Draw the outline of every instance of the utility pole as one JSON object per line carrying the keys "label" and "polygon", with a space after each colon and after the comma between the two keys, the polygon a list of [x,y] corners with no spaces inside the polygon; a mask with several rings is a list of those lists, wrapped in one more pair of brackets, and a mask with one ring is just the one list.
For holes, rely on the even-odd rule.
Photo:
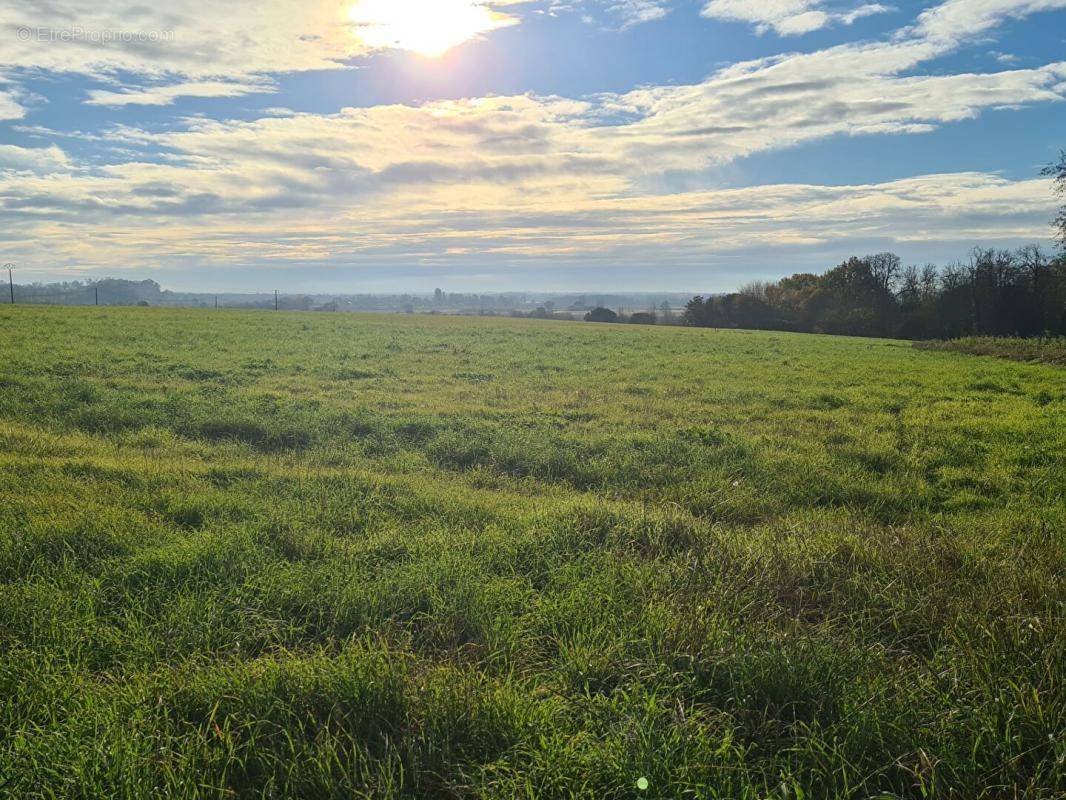
{"label": "utility pole", "polygon": [[12,268],[10,267],[8,268],[9,276],[10,301],[11,305],[15,305],[15,298],[13,280]]}
{"label": "utility pole", "polygon": [[99,291],[98,286],[94,287],[94,291],[95,305],[99,307]]}
{"label": "utility pole", "polygon": [[214,298],[214,302],[215,310],[218,310],[219,305],[218,303],[218,299],[217,294]]}
{"label": "utility pole", "polygon": [[278,290],[275,290],[275,311],[279,311],[279,294]]}

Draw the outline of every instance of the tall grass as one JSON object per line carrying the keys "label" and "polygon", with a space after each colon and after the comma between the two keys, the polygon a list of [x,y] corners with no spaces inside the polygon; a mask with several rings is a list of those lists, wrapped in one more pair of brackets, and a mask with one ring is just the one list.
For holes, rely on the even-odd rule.
{"label": "tall grass", "polygon": [[1066,624],[1066,403],[1061,368],[914,350],[898,343],[782,334],[587,326],[525,321],[20,307],[0,311],[0,613],[0,797],[362,798],[1060,798],[1066,793]]}
{"label": "tall grass", "polygon": [[1018,361],[1043,363],[1066,366],[1066,337],[1046,336],[1033,338],[995,337],[968,337],[954,340],[922,342],[916,343],[916,347],[927,350],[951,351],[979,355],[994,356]]}

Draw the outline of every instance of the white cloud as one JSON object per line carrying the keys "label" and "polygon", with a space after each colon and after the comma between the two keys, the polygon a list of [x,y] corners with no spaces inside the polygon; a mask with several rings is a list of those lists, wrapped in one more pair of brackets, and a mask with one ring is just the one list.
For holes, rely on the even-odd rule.
{"label": "white cloud", "polygon": [[161,4],[145,4],[135,0],[115,0],[103,4],[92,0],[55,0],[46,4],[0,0],[0,29],[9,32],[0,38],[0,63],[4,66],[106,76],[120,71],[158,77],[178,75],[198,79],[336,67],[365,48],[351,35],[345,15],[346,3],[341,0],[228,0],[223,9],[209,0],[174,0]]}
{"label": "white cloud", "polygon": [[582,11],[582,19],[589,24],[596,24],[596,16],[590,12],[591,8],[603,9],[621,29],[627,29],[637,25],[661,19],[667,16],[671,10],[671,0],[548,0],[547,8],[552,13],[571,11]]}
{"label": "white cloud", "polygon": [[[163,153],[165,162],[109,165],[92,180],[73,184],[70,201],[79,201],[78,185],[94,187],[84,199],[94,210],[127,213],[257,213],[285,208],[347,208],[397,197],[398,208],[411,208],[412,198],[441,194],[462,209],[482,195],[499,199],[502,208],[543,191],[561,202],[578,202],[587,194],[604,197],[640,194],[648,176],[699,172],[752,154],[836,135],[920,132],[980,114],[983,109],[1061,100],[1066,64],[977,75],[896,77],[922,59],[922,53],[892,43],[736,65],[697,85],[648,89],[584,101],[521,96],[349,109],[330,115],[302,114],[273,115],[250,121],[190,120],[183,129],[155,133],[128,128],[112,131],[111,141],[135,150],[144,146]],[[141,182],[173,189],[162,201],[151,192],[126,194]],[[122,179],[113,187],[102,178]],[[622,114],[625,123],[606,122]]]}
{"label": "white cloud", "polygon": [[[51,0],[47,3],[28,3],[23,0],[0,0],[0,67],[86,74],[105,77],[121,72],[197,81],[225,78],[238,80],[261,75],[344,67],[348,61],[377,49],[360,38],[358,28],[350,16],[353,0],[228,0],[221,6],[212,0],[170,0],[165,3],[144,3],[139,0]],[[497,25],[514,21],[502,11],[517,0],[493,0]]]}
{"label": "white cloud", "polygon": [[1066,62],[1034,69],[975,74],[898,77],[937,53],[925,43],[911,42],[858,46],[844,46],[815,53],[737,64],[698,85],[640,90],[608,100],[619,111],[639,118],[622,129],[598,132],[625,148],[632,159],[651,168],[692,169],[702,164],[726,162],[758,152],[842,134],[922,132],[942,124],[975,117],[985,109],[1064,100],[1059,84],[1066,75]]}
{"label": "white cloud", "polygon": [[19,102],[15,94],[8,92],[0,92],[0,120],[20,119],[25,116],[25,110]]}
{"label": "white cloud", "polygon": [[[715,168],[746,156],[832,136],[922,132],[993,109],[1066,100],[1066,63],[978,74],[921,75],[918,68],[988,30],[989,19],[1006,19],[1004,5],[987,0],[979,14],[954,12],[950,38],[930,15],[890,40],[739,63],[693,85],[656,87],[583,99],[523,95],[350,109],[327,115],[277,112],[250,121],[195,118],[166,129],[115,128],[108,143],[119,148],[108,165],[72,161],[56,147],[0,149],[0,226],[25,262],[39,266],[294,263],[309,264],[477,262],[510,263],[538,258],[577,263],[638,263],[652,255],[695,265],[711,255],[738,251],[757,239],[773,247],[843,247],[855,242],[1009,241],[1043,236],[1051,204],[1047,181],[1010,182],[988,174],[934,175],[868,186],[775,186],[713,190]],[[198,91],[205,97],[259,84],[253,79],[201,79],[100,93],[90,98],[97,103],[164,103],[181,92]],[[685,175],[683,188],[670,184],[673,175]]]}
{"label": "white cloud", "polygon": [[14,145],[0,145],[0,187],[4,186],[3,175],[10,172],[44,174],[49,174],[69,171],[71,165],[65,153],[58,147],[54,145],[40,148],[27,148]]}
{"label": "white cloud", "polygon": [[[824,268],[848,254],[871,247],[919,247],[926,252],[943,242],[960,252],[975,242],[1011,244],[1043,237],[1048,213],[1048,182],[1039,180],[1013,182],[987,173],[926,175],[879,184],[845,186],[777,185],[643,197],[568,193],[561,199],[544,192],[515,195],[432,191],[336,208],[305,209],[233,217],[217,213],[192,217],[169,213],[160,225],[160,212],[135,214],[79,204],[65,218],[42,215],[40,195],[27,197],[19,218],[6,226],[10,255],[34,270],[83,267],[144,269],[180,265],[374,267],[378,274],[388,274],[387,267],[491,265],[496,268],[549,263],[575,268],[621,268],[654,261],[662,265],[714,267],[757,248],[795,261],[805,253],[817,253]],[[25,176],[15,191],[70,191],[66,181]],[[145,198],[155,192],[157,209],[169,200],[179,206],[190,198],[171,198],[166,183],[141,182],[136,187]],[[100,179],[93,188],[105,196],[122,180],[117,175]],[[46,252],[36,246],[44,237],[50,243]]]}
{"label": "white cloud", "polygon": [[[0,70],[25,70],[84,74],[111,81],[120,74],[143,77],[143,85],[132,90],[98,91],[89,100],[99,104],[161,104],[180,96],[224,96],[236,86],[261,86],[266,76],[298,71],[342,68],[374,49],[361,39],[350,15],[353,0],[228,0],[223,10],[208,0],[179,0],[153,5],[134,0],[115,0],[102,4],[93,0],[52,0],[45,4],[29,4],[21,0],[0,0],[0,45]],[[705,16],[743,21],[788,36],[835,24],[849,24],[860,17],[888,10],[882,3],[854,0],[709,0],[703,10]],[[901,35],[949,46],[966,36],[979,35],[1006,19],[1066,6],[1066,0],[949,0],[923,13],[914,27]],[[544,0],[496,0],[488,5],[499,13],[498,25],[517,21],[505,12],[595,4],[618,17],[624,27],[664,17],[672,4],[667,0]],[[10,94],[0,101],[0,112],[10,119],[19,107]]]}
{"label": "white cloud", "polygon": [[753,24],[760,34],[772,30],[780,36],[788,36],[805,34],[838,23],[848,25],[863,17],[889,12],[891,8],[878,3],[867,3],[844,9],[828,7],[826,0],[710,0],[703,8],[702,15],[708,18]]}
{"label": "white cloud", "polygon": [[611,4],[609,10],[622,18],[624,28],[664,18],[670,12],[667,3],[660,0],[621,0]]}
{"label": "white cloud", "polygon": [[[47,169],[27,165],[43,151],[9,153],[17,171],[0,176],[0,226],[27,242],[49,240],[49,251],[30,254],[56,268],[70,263],[157,264],[189,257],[212,264],[409,262],[474,260],[571,259],[582,263],[645,258],[654,250],[679,263],[745,246],[754,236],[771,246],[813,247],[875,238],[890,241],[995,240],[1038,238],[1044,232],[1051,205],[1047,181],[1010,182],[990,175],[933,176],[857,187],[780,186],[664,193],[644,188],[647,176],[677,171],[689,174],[756,152],[829,135],[920,131],[997,106],[1060,99],[1066,64],[983,75],[895,77],[924,56],[915,46],[892,43],[737,65],[696,86],[646,90],[588,101],[522,96],[350,109],[331,115],[289,114],[248,121],[187,120],[183,129],[158,133],[119,127],[108,138],[117,145],[163,153],[163,160],[136,159],[100,167],[68,163],[57,149],[47,159]],[[624,125],[603,123],[621,110],[630,118]]]}
{"label": "white cloud", "polygon": [[954,44],[966,39],[980,35],[1000,25],[1007,19],[1019,19],[1036,13],[1066,8],[1066,0],[948,0],[923,12],[913,30],[914,35],[936,41]]}
{"label": "white cloud", "polygon": [[[135,0],[51,0],[47,3],[28,3],[23,0],[0,0],[0,73],[23,71],[81,74],[111,83],[120,75],[135,75],[145,80],[145,86],[117,91],[100,90],[90,93],[90,105],[168,105],[181,96],[224,97],[271,89],[270,76],[293,72],[347,68],[353,60],[388,46],[368,35],[351,16],[353,0],[227,0],[223,8],[211,0],[174,0],[156,5]],[[491,29],[518,22],[504,10],[523,0],[493,0],[490,5]],[[10,95],[0,95],[0,118],[14,118],[19,107]],[[484,10],[482,0],[469,0],[476,8]],[[434,0],[406,0],[410,3],[430,3]],[[644,0],[629,0],[641,6]]]}
{"label": "white cloud", "polygon": [[[704,17],[752,24],[760,34],[771,30],[782,36],[804,34],[837,23],[849,25],[861,18],[894,10],[889,6],[874,2],[845,6],[834,0],[708,0],[702,11]],[[922,12],[915,26],[904,32],[905,35],[951,44],[985,33],[1011,18],[1019,19],[1039,12],[1066,8],[1066,0],[946,0]]]}
{"label": "white cloud", "polygon": [[166,106],[171,104],[181,97],[220,98],[228,98],[257,93],[272,92],[276,86],[273,81],[263,79],[256,81],[242,82],[220,81],[199,81],[137,89],[124,89],[120,91],[89,90],[87,104],[110,107],[120,107],[128,105]]}

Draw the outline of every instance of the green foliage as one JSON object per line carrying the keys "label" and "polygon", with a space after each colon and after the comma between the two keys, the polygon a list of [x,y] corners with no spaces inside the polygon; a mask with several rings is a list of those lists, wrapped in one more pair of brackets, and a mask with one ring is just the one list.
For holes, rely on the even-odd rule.
{"label": "green foliage", "polygon": [[[970,335],[1033,336],[1066,334],[1066,258],[1051,259],[1036,245],[1010,251],[975,249],[966,264],[956,263],[940,271],[934,265],[902,267],[899,257],[889,253],[853,258],[822,275],[798,274],[774,283],[754,283],[733,294],[709,298],[697,297],[687,304],[682,320],[688,326],[807,332],[920,340],[957,338]],[[1060,180],[1066,182],[1066,165]]]}
{"label": "green foliage", "polygon": [[18,307],[0,309],[0,582],[0,797],[25,798],[683,798],[1060,798],[1065,791],[1066,407],[1061,367],[922,351],[882,340],[511,320]]}
{"label": "green foliage", "polygon": [[629,324],[650,325],[656,325],[658,321],[656,313],[652,312],[636,312],[629,316],[628,320]]}
{"label": "green foliage", "polygon": [[619,321],[619,317],[617,313],[607,308],[599,307],[587,313],[584,318],[586,322],[607,323],[615,323]]}

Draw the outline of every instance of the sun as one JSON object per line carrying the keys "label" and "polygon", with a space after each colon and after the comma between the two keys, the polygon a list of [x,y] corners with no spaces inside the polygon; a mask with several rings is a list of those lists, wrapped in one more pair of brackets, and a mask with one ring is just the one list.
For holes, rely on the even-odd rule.
{"label": "sun", "polygon": [[495,11],[479,0],[359,0],[350,8],[349,17],[358,39],[372,49],[394,48],[405,49],[430,58],[441,56],[450,49],[484,32],[513,24],[514,18]]}

